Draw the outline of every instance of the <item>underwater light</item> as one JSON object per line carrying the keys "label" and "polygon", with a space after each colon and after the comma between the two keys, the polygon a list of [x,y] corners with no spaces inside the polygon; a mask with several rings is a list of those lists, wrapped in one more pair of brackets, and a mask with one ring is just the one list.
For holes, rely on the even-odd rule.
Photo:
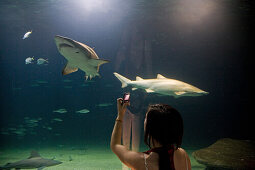
{"label": "underwater light", "polygon": [[106,11],[110,10],[111,5],[110,0],[77,0],[75,1],[71,1],[76,4],[79,9],[80,7],[83,11],[84,12],[108,12]]}

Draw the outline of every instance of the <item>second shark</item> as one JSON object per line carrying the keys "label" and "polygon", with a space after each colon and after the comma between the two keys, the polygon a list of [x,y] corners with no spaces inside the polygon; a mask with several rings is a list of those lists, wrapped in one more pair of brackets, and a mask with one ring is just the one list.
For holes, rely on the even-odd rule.
{"label": "second shark", "polygon": [[198,88],[184,82],[177,80],[173,79],[169,79],[159,74],[158,74],[156,79],[143,79],[140,77],[136,76],[136,81],[132,81],[119,74],[115,72],[114,75],[120,80],[122,84],[122,88],[123,88],[129,85],[133,87],[132,90],[136,90],[138,88],[143,89],[148,93],[156,93],[164,95],[168,95],[176,97],[189,96],[199,96],[204,95],[209,93]]}

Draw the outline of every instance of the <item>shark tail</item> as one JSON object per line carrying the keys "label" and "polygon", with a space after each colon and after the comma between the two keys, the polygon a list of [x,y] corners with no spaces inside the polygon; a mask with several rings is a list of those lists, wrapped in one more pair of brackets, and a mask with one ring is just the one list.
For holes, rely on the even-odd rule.
{"label": "shark tail", "polygon": [[115,72],[113,74],[120,80],[122,84],[122,88],[127,87],[127,86],[131,81],[132,80],[128,79],[121,75]]}

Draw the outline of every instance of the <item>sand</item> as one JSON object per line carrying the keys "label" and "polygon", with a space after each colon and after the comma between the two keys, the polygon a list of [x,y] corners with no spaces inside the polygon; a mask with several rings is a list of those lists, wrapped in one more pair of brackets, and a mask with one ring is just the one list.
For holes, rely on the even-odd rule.
{"label": "sand", "polygon": [[[84,148],[77,146],[76,147],[72,146],[68,147],[69,146],[63,146],[59,147],[48,147],[33,149],[35,148],[13,149],[0,149],[0,165],[3,165],[9,162],[14,162],[29,157],[31,150],[37,150],[42,157],[49,159],[55,158],[53,159],[63,162],[62,164],[50,167],[45,168],[45,170],[103,170],[121,170],[122,168],[121,162],[119,160],[111,151],[110,148],[102,147],[90,147]],[[194,150],[186,150],[190,157],[192,166],[192,170],[203,170],[206,168],[200,164],[195,161],[191,154]]]}

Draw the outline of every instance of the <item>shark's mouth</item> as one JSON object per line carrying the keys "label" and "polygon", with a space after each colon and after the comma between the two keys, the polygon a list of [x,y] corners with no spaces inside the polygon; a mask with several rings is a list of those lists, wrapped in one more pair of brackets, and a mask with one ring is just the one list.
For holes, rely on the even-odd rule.
{"label": "shark's mouth", "polygon": [[56,43],[59,50],[61,50],[61,48],[67,48],[65,47],[70,48],[74,48],[73,42],[74,44],[73,40],[72,40],[68,38],[56,35],[55,38]]}
{"label": "shark's mouth", "polygon": [[71,45],[66,43],[62,43],[58,45],[59,50],[61,51],[62,48],[73,48],[75,47]]}

